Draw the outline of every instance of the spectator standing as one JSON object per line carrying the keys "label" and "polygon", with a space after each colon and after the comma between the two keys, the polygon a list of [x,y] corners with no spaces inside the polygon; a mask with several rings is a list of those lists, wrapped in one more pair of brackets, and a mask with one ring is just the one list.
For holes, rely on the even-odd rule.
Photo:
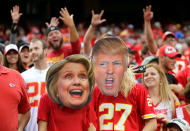
{"label": "spectator standing", "polygon": [[45,81],[46,73],[49,67],[47,62],[46,59],[47,50],[47,46],[45,42],[39,39],[32,39],[29,47],[30,56],[34,64],[34,66],[21,74],[25,81],[27,93],[28,93],[29,100],[31,107],[31,116],[30,120],[25,129],[25,131],[38,131],[37,118],[37,114],[39,103],[39,101],[41,97],[46,91],[45,89],[46,87]]}

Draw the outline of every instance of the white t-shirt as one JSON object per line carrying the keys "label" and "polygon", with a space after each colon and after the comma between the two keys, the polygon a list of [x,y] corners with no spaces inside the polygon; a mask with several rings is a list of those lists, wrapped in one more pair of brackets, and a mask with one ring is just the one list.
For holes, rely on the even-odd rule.
{"label": "white t-shirt", "polygon": [[25,81],[26,85],[26,89],[28,94],[29,100],[29,102],[31,106],[31,111],[30,109],[31,114],[30,119],[26,127],[25,126],[25,131],[38,131],[37,118],[38,108],[40,99],[42,95],[46,92],[46,88],[45,81],[47,71],[49,68],[49,67],[44,70],[39,70],[34,67],[30,68],[32,69],[29,69],[22,73],[21,74]]}

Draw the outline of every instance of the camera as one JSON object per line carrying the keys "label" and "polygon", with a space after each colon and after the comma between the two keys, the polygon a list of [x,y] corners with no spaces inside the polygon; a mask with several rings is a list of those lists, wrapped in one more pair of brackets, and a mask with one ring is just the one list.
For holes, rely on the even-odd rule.
{"label": "camera", "polygon": [[144,65],[140,65],[142,66],[138,66],[137,68],[138,70],[134,72],[137,73],[144,73],[146,70],[146,66]]}

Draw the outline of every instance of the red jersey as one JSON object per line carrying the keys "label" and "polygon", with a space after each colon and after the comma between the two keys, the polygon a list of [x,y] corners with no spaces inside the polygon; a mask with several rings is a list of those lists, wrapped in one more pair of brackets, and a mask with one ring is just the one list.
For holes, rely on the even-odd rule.
{"label": "red jersey", "polygon": [[187,111],[185,107],[185,106],[182,107],[184,118],[182,119],[186,120],[190,125],[190,115]]}
{"label": "red jersey", "polygon": [[176,74],[182,70],[186,67],[188,66],[188,61],[186,57],[182,55],[181,58],[179,57],[176,58],[175,69],[171,71],[174,73],[175,74]]}
{"label": "red jersey", "polygon": [[92,108],[88,105],[80,109],[73,109],[65,107],[62,107],[61,109],[60,105],[57,104],[52,101],[49,97],[47,93],[41,97],[39,106],[38,111],[38,121],[41,120],[43,120],[47,122],[48,124],[47,131],[88,131],[88,129],[90,125],[90,123],[94,123],[95,119],[96,121],[96,116],[93,108]]}
{"label": "red jersey", "polygon": [[62,60],[66,57],[73,54],[80,54],[81,46],[80,42],[79,40],[75,42],[71,42],[71,44],[63,44],[63,45],[60,49],[56,50],[53,50],[48,52],[46,57],[47,59],[47,61],[51,62],[49,63],[54,63],[58,61]]}
{"label": "red jersey", "polygon": [[[181,114],[180,105],[179,101],[174,101],[175,115],[176,116],[173,116],[172,111],[172,101],[167,102],[163,102],[161,100],[158,104],[154,105],[152,106],[154,106],[154,110],[156,115],[160,114],[164,114],[166,117],[167,118],[171,120],[172,119],[179,116],[177,115],[180,114]],[[157,131],[165,131],[167,130],[165,125],[159,121],[157,121]]]}
{"label": "red jersey", "polygon": [[176,74],[175,78],[177,79],[178,83],[180,83],[185,89],[185,87],[187,83],[187,78],[190,77],[190,67],[189,66],[187,67]]}
{"label": "red jersey", "polygon": [[119,91],[119,93],[117,97],[103,95],[100,91],[97,86],[95,87],[91,104],[94,106],[96,112],[97,118],[97,130],[100,131],[98,130],[104,131],[102,130],[110,131],[117,130],[135,131],[139,131],[143,129],[144,123],[143,119],[145,119],[154,118],[155,116],[153,108],[151,99],[145,87],[141,84],[136,84],[136,86],[131,90],[126,99]]}
{"label": "red jersey", "polygon": [[24,114],[30,110],[30,107],[26,91],[25,90],[25,84],[24,80],[21,76],[19,72],[15,71],[16,70],[9,69],[0,65],[0,84],[1,82],[0,91],[0,105],[1,103],[0,110],[0,130],[3,131],[17,131],[18,127],[18,113]]}

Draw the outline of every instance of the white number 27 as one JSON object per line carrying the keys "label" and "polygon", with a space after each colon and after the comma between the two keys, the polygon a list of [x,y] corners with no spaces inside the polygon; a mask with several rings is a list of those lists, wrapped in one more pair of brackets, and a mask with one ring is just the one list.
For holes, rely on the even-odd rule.
{"label": "white number 27", "polygon": [[113,130],[114,127],[114,130],[125,130],[125,128],[124,124],[127,118],[131,112],[132,108],[132,105],[124,104],[116,103],[115,106],[115,111],[119,111],[124,110],[124,111],[121,116],[118,122],[113,127],[113,122],[109,122],[106,124],[104,124],[104,120],[111,120],[113,118],[114,114],[114,105],[111,103],[103,103],[105,104],[101,104],[99,108],[99,112],[103,112],[106,108],[108,111],[108,113],[106,114],[101,115],[99,119],[100,125],[100,130]]}

